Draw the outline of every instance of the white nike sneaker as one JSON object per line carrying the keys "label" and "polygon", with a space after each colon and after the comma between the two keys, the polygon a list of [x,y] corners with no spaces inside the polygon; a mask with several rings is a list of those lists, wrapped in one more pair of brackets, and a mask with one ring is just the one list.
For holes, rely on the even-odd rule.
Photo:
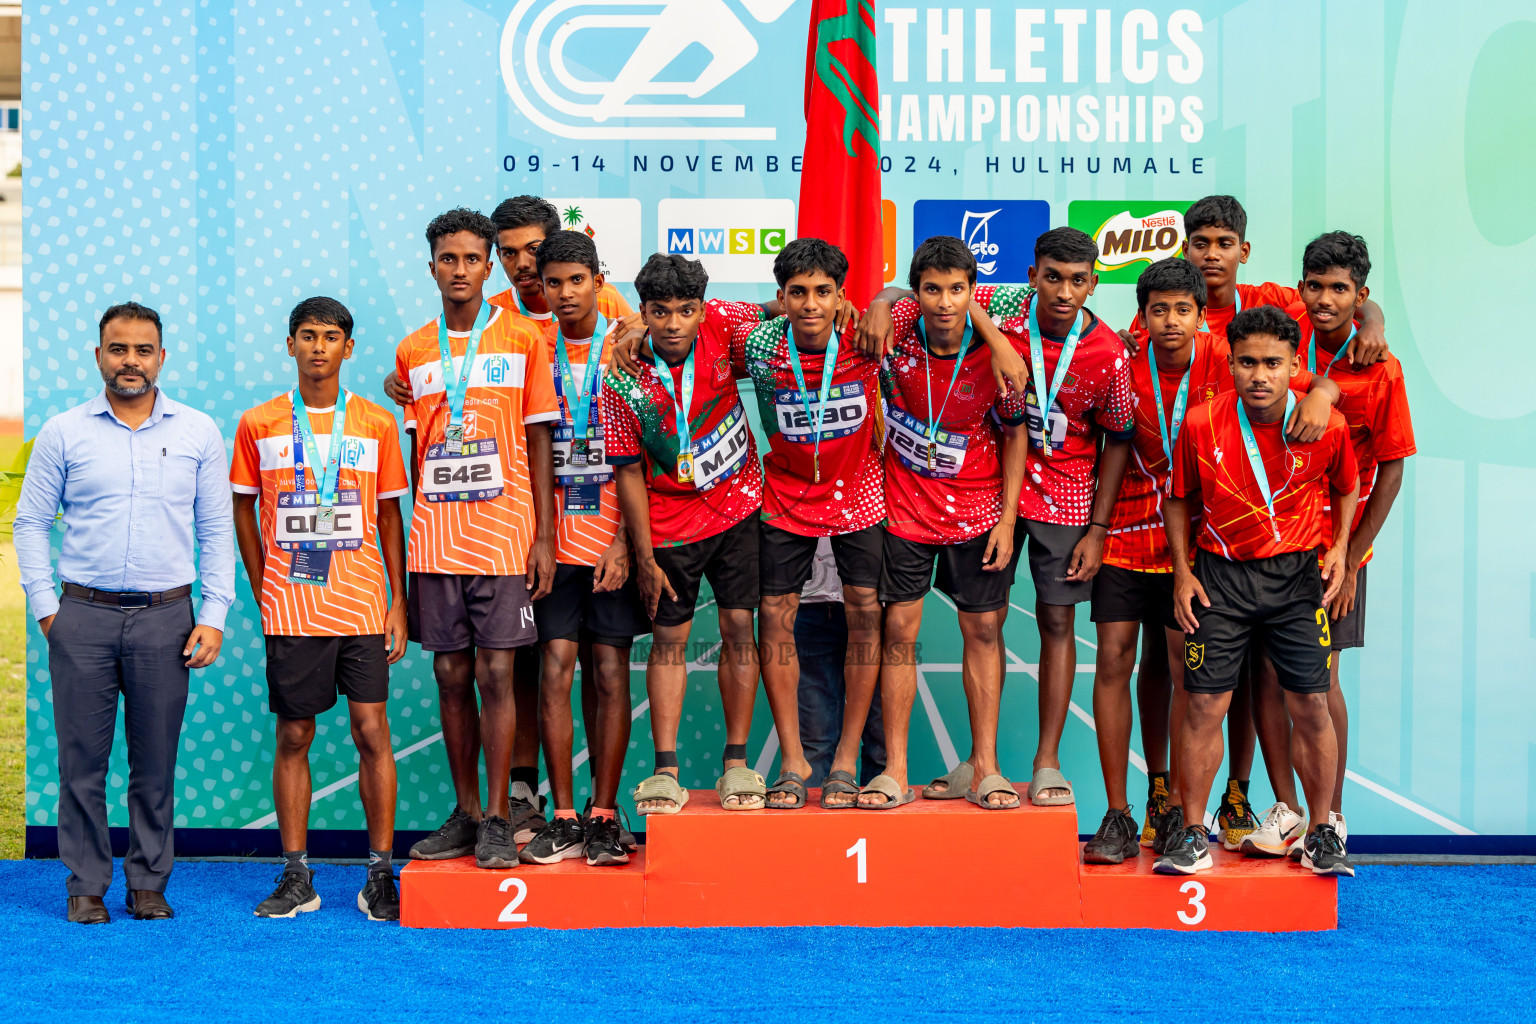
{"label": "white nike sneaker", "polygon": [[1242,839],[1240,849],[1244,855],[1263,857],[1281,857],[1286,855],[1289,844],[1304,837],[1306,821],[1285,803],[1277,802],[1267,812],[1259,828]]}
{"label": "white nike sneaker", "polygon": [[1344,815],[1340,812],[1330,812],[1329,817],[1329,822],[1335,829],[1342,843],[1347,843],[1348,834]]}

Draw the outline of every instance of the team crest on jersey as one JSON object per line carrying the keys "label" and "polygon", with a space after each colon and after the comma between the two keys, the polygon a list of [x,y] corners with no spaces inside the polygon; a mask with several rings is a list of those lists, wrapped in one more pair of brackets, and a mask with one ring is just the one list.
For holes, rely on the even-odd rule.
{"label": "team crest on jersey", "polygon": [[363,455],[364,447],[362,441],[356,438],[348,438],[344,441],[340,461],[341,465],[355,469],[361,462]]}
{"label": "team crest on jersey", "polygon": [[1074,391],[1079,380],[1076,374],[1069,371],[1062,381],[1060,390],[1067,392]]}
{"label": "team crest on jersey", "polygon": [[1197,670],[1202,666],[1205,652],[1205,645],[1187,641],[1185,659],[1186,667],[1191,670]]}
{"label": "team crest on jersey", "polygon": [[731,377],[731,373],[729,360],[726,355],[720,355],[715,360],[713,366],[714,382],[718,385],[727,383]]}
{"label": "team crest on jersey", "polygon": [[510,362],[503,356],[495,355],[487,358],[486,363],[486,380],[489,385],[502,385],[506,380]]}
{"label": "team crest on jersey", "polygon": [[1217,387],[1215,383],[1207,383],[1204,388],[1204,396],[1207,401],[1214,399],[1214,398],[1217,393]]}
{"label": "team crest on jersey", "polygon": [[974,385],[970,382],[963,382],[957,388],[957,392],[962,399],[967,399],[973,396],[975,391]]}
{"label": "team crest on jersey", "polygon": [[1288,456],[1290,460],[1289,472],[1293,474],[1304,474],[1309,466],[1310,458],[1309,453],[1305,452],[1300,452],[1293,449],[1288,451]]}

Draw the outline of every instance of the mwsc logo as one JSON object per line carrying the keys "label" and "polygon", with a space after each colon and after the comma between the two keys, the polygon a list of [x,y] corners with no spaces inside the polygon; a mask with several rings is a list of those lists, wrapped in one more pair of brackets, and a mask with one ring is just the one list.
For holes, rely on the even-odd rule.
{"label": "mwsc logo", "polygon": [[1185,241],[1183,214],[1190,203],[1097,201],[1084,200],[1069,203],[1068,224],[1092,236],[1098,249],[1096,268],[1103,283],[1134,283],[1150,263],[1181,254]]}
{"label": "mwsc logo", "polygon": [[703,255],[777,255],[786,243],[786,229],[778,227],[748,228],[721,228],[715,227],[687,228],[676,227],[667,230],[667,253],[697,258]]}
{"label": "mwsc logo", "polygon": [[[511,99],[528,119],[553,134],[576,139],[658,140],[775,140],[774,126],[747,123],[746,104],[703,101],[754,61],[761,49],[748,20],[765,26],[778,20],[795,0],[735,0],[748,17],[744,19],[724,0],[518,0],[505,24],[500,43],[500,71]],[[690,81],[657,80],[672,63],[696,45],[707,53],[707,64]],[[595,77],[596,69],[619,68],[610,78]],[[675,123],[679,120],[728,122],[720,124]],[[577,64],[586,75],[575,74],[568,49]],[[641,9],[635,13],[621,13],[621,8]],[[644,29],[636,43],[636,29]]]}
{"label": "mwsc logo", "polygon": [[667,199],[657,202],[658,251],[702,261],[712,281],[735,283],[767,283],[773,281],[772,266],[774,258],[795,235],[796,207],[792,199]]}

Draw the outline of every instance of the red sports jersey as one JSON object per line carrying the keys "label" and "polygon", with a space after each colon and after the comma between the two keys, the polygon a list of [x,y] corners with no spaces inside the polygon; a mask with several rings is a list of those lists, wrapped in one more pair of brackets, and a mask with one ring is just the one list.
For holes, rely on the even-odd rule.
{"label": "red sports jersey", "polygon": [[761,320],[762,308],[753,304],[710,300],[694,345],[695,377],[693,399],[688,411],[690,444],[694,459],[694,481],[685,483],[677,478],[678,441],[675,404],[657,374],[670,372],[674,391],[681,395],[682,365],[670,368],[660,361],[644,361],[638,379],[611,366],[605,377],[602,398],[608,460],[615,465],[643,461],[648,488],[652,543],[655,548],[693,543],[725,531],[762,506],[762,472],[730,358],[730,334],[739,326]]}
{"label": "red sports jersey", "polygon": [[1198,536],[1198,546],[1234,561],[1256,560],[1290,552],[1316,550],[1332,539],[1324,535],[1323,511],[1331,487],[1346,492],[1354,487],[1359,475],[1345,419],[1334,409],[1322,438],[1308,444],[1290,444],[1283,439],[1284,421],[1251,424],[1274,500],[1273,524],[1247,456],[1237,414],[1236,394],[1209,401],[1188,413],[1176,450],[1172,489],[1174,497],[1200,496],[1202,523]]}
{"label": "red sports jersey", "polygon": [[[1204,331],[1225,339],[1228,327],[1237,312],[1268,304],[1285,309],[1300,299],[1299,292],[1294,288],[1267,282],[1259,285],[1236,284],[1238,302],[1224,307],[1207,307],[1204,312],[1205,321]],[[1128,330],[1141,342],[1147,335],[1146,326],[1139,311]]]}
{"label": "red sports jersey", "polygon": [[[1098,428],[1122,434],[1132,428],[1129,356],[1119,335],[1097,318],[1081,336],[1067,372],[1047,417],[1053,455],[1045,457],[1042,431],[1047,425],[1040,415],[1032,371],[1026,394],[1010,392],[1003,405],[1011,418],[1023,417],[1028,425],[1030,441],[1026,476],[1020,495],[1019,516],[1040,522],[1077,526],[1089,523],[1096,486]],[[978,289],[976,294],[1020,352],[1029,353],[1028,306],[1024,290],[1004,286],[989,295],[990,289]],[[1041,340],[1047,386],[1053,381],[1063,341],[1046,336]],[[1079,316],[1092,316],[1086,309]]]}
{"label": "red sports jersey", "polygon": [[[881,364],[881,385],[887,401],[884,485],[888,528],[899,537],[929,544],[958,544],[991,530],[1000,520],[1002,479],[998,440],[989,415],[994,409],[1016,424],[1021,416],[1004,408],[992,374],[990,348],[972,333],[968,349],[956,356],[931,356],[917,328],[922,318],[918,302],[906,297],[892,306],[895,349]],[[933,440],[937,450],[930,470],[928,456],[928,423],[930,391],[937,415]],[[985,307],[995,292],[1007,289],[977,289],[977,299]]]}
{"label": "red sports jersey", "polygon": [[[1135,428],[1131,453],[1110,521],[1111,527],[1104,549],[1104,563],[1140,572],[1172,572],[1172,567],[1164,526],[1162,503],[1171,467],[1164,451],[1151,370],[1145,350],[1129,360]],[[1185,415],[1218,395],[1233,393],[1234,383],[1228,362],[1229,348],[1223,338],[1205,333],[1196,333],[1191,361]],[[1157,370],[1165,416],[1171,417],[1184,372]]]}
{"label": "red sports jersey", "polygon": [[[312,517],[291,506],[295,486],[292,393],[284,393],[244,413],[237,427],[230,470],[231,487],[236,493],[258,495],[259,526],[264,552],[264,577],[257,582],[264,635],[361,636],[384,633],[386,577],[377,538],[377,501],[406,494],[409,489],[393,414],[348,392],[344,449],[339,470],[336,532],[325,537],[312,532]],[[350,546],[333,549],[325,586],[287,581],[295,543],[337,540]],[[309,408],[308,413],[321,466],[327,461],[335,411]],[[306,465],[306,488],[311,495],[317,488],[316,467]]]}
{"label": "red sports jersey", "polygon": [[[1417,452],[1406,393],[1405,379],[1399,359],[1389,353],[1383,361],[1357,369],[1343,354],[1329,367],[1329,362],[1337,353],[1318,343],[1318,369],[1327,368],[1326,376],[1340,386],[1341,396],[1336,407],[1346,420],[1360,475],[1360,495],[1352,530],[1357,529],[1375,482],[1379,462],[1404,458]],[[1299,349],[1304,358],[1313,337],[1313,327],[1303,304],[1297,303],[1288,310],[1297,320],[1301,330]]]}
{"label": "red sports jersey", "polygon": [[[407,413],[406,429],[417,432],[418,488],[413,508],[408,561],[409,571],[469,575],[523,575],[536,526],[524,425],[555,421],[559,417],[545,343],[498,307],[483,331],[464,404],[464,451],[455,457],[443,446],[450,415],[444,384],[436,318],[403,340],[397,348],[397,375],[411,385],[414,401]],[[460,373],[469,334],[449,333],[455,374]]]}
{"label": "red sports jersey", "polygon": [[[809,418],[790,362],[786,340],[787,318],[781,317],[761,323],[740,325],[731,335],[732,359],[738,373],[752,378],[770,450],[763,459],[764,488],[762,517],[765,522],[801,536],[833,536],[864,529],[881,521],[886,515],[880,450],[879,361],[859,353],[852,343],[856,332],[851,327],[843,332],[822,419],[819,450],[815,443],[817,413],[826,353],[797,351],[811,407]],[[816,481],[815,462],[819,451],[820,483]]]}

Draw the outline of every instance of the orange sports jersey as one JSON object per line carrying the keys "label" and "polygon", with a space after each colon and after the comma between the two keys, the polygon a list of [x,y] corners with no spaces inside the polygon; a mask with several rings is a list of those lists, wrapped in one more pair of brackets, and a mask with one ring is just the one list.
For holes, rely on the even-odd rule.
{"label": "orange sports jersey", "polygon": [[[487,300],[493,305],[516,314],[522,325],[538,332],[552,330],[556,320],[550,312],[534,313],[526,311],[515,288],[508,288]],[[612,319],[628,315],[632,311],[620,292],[613,285],[606,283],[598,294],[598,309],[603,316]]]}
{"label": "orange sports jersey", "polygon": [[[1285,310],[1300,299],[1299,292],[1294,288],[1266,282],[1260,285],[1236,284],[1237,303],[1223,307],[1207,307],[1204,312],[1204,330],[1225,340],[1228,326],[1239,311],[1265,305],[1273,305]],[[1140,341],[1146,340],[1147,330],[1139,310],[1128,330]]]}
{"label": "orange sports jersey", "polygon": [[[1153,391],[1153,374],[1145,350],[1130,359],[1134,433],[1130,455],[1110,522],[1111,527],[1104,549],[1104,563],[1141,572],[1172,572],[1172,567],[1163,520],[1163,501],[1170,470],[1157,420],[1159,410]],[[1234,384],[1228,362],[1229,349],[1224,338],[1201,332],[1195,335],[1190,367],[1185,420],[1195,408],[1221,394],[1233,394]],[[1165,416],[1171,417],[1184,372],[1158,370],[1156,376],[1161,389]]]}
{"label": "orange sports jersey", "polygon": [[[265,566],[259,589],[263,633],[267,635],[328,636],[363,636],[383,633],[386,608],[386,575],[377,539],[377,500],[398,497],[409,490],[393,414],[348,392],[344,452],[339,469],[337,537],[362,540],[360,548],[333,551],[327,585],[287,582],[292,552],[279,547],[279,536],[317,538],[305,529],[309,516],[296,516],[297,532],[278,521],[280,496],[294,492],[293,407],[289,392],[244,412],[237,427],[229,475],[234,492],[257,496]],[[334,417],[333,409],[308,409],[319,459],[327,460]],[[312,492],[318,484],[311,467],[306,466],[306,486]],[[349,509],[356,518],[347,523]]]}
{"label": "orange sports jersey", "polygon": [[[1341,396],[1336,406],[1347,422],[1360,473],[1360,494],[1352,530],[1358,528],[1375,482],[1379,463],[1408,457],[1417,451],[1401,362],[1389,352],[1384,360],[1358,369],[1342,354],[1330,365],[1337,352],[1319,344],[1317,364],[1327,368],[1326,376],[1340,386]],[[1301,340],[1298,348],[1304,359],[1313,335],[1313,327],[1302,303],[1296,303],[1286,311],[1297,319],[1301,332]],[[1371,555],[1369,551],[1361,563],[1369,562]]]}
{"label": "orange sports jersey", "polygon": [[[557,421],[559,417],[545,343],[498,307],[482,334],[464,403],[464,451],[453,457],[443,444],[450,411],[444,384],[436,318],[399,342],[395,370],[402,381],[409,381],[414,399],[407,411],[406,429],[417,433],[417,484],[409,542],[408,569],[414,572],[469,575],[523,575],[536,526],[530,481],[525,425]],[[468,335],[449,332],[455,374],[460,373]]]}
{"label": "orange sports jersey", "polygon": [[1328,502],[1330,487],[1345,492],[1357,485],[1358,471],[1345,420],[1337,410],[1330,411],[1329,425],[1317,442],[1292,444],[1283,439],[1284,421],[1251,424],[1274,501],[1274,523],[1247,457],[1237,414],[1238,396],[1221,394],[1188,413],[1175,453],[1171,494],[1182,499],[1198,494],[1202,523],[1198,535],[1199,547],[1230,560],[1246,561],[1319,548],[1332,538],[1325,538],[1323,508]]}
{"label": "orange sports jersey", "polygon": [[[550,320],[544,333],[547,359],[560,405],[560,417],[556,424],[555,463],[558,523],[556,555],[557,562],[574,565],[595,566],[600,556],[614,541],[622,518],[618,501],[612,466],[605,463],[600,469],[608,477],[603,483],[565,486],[558,477],[575,468],[568,466],[572,439],[560,436],[563,427],[568,432],[574,423],[574,414],[567,400],[556,361],[555,348],[559,334],[557,321]],[[586,372],[592,344],[590,338],[583,341],[566,340],[567,352],[573,381],[578,391],[587,386]],[[601,365],[605,371],[611,359],[614,332],[611,321],[605,327]],[[602,437],[601,397],[593,396],[590,407],[590,422],[598,425],[598,438]],[[589,455],[607,450],[603,441],[595,438],[589,445]],[[588,514],[581,514],[575,510],[590,508],[590,499],[596,497],[596,508]]]}

